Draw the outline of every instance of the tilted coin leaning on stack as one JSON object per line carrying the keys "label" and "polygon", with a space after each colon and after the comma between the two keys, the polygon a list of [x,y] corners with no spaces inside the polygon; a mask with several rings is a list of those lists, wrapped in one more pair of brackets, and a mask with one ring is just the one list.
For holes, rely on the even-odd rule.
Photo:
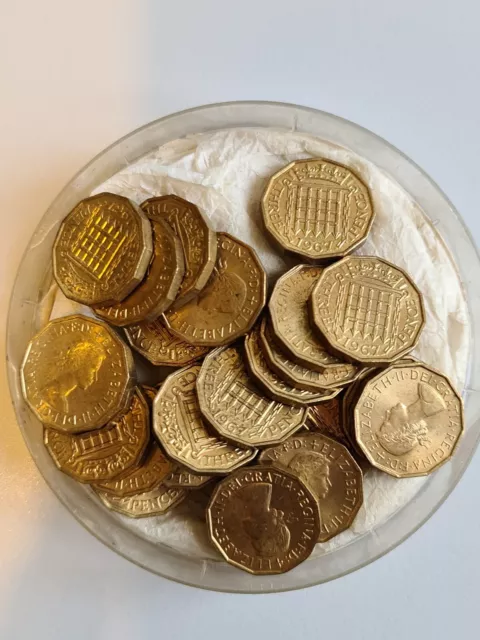
{"label": "tilted coin leaning on stack", "polygon": [[[92,488],[93,494],[107,508],[129,517],[160,517],[180,503],[201,514],[213,546],[234,566],[258,575],[284,573],[308,558],[314,549],[350,527],[363,503],[363,475],[373,467],[398,479],[431,473],[451,456],[463,431],[463,401],[443,373],[407,355],[416,345],[426,320],[422,297],[410,274],[379,257],[352,254],[365,240],[374,221],[374,200],[362,178],[349,168],[321,158],[293,162],[269,179],[260,205],[266,232],[281,249],[305,260],[277,279],[267,302],[267,276],[255,251],[240,239],[211,229],[198,207],[171,193],[152,198],[137,206],[125,198],[106,192],[83,200],[64,218],[53,248],[53,273],[60,289],[70,299],[90,306],[98,319],[77,314],[51,321],[29,342],[20,372],[24,398],[44,427],[44,444],[58,469]],[[159,386],[144,378],[138,383],[131,348],[158,370]]]}

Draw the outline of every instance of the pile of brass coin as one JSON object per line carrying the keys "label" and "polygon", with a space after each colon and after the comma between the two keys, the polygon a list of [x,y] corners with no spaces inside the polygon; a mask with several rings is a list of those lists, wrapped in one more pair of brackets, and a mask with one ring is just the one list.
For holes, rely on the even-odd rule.
{"label": "pile of brass coin", "polygon": [[[353,170],[322,158],[291,162],[267,181],[261,206],[265,229],[281,250],[305,259],[274,282],[268,300],[266,274],[254,249],[227,233],[213,231],[197,206],[172,194],[153,198],[138,205],[120,196],[106,192],[82,200],[63,220],[53,248],[53,275],[67,298],[91,307],[91,313],[67,316],[50,322],[28,344],[20,374],[25,401],[44,426],[44,443],[57,469],[92,488],[92,498],[126,517],[160,517],[190,496],[199,496],[184,503],[201,512],[210,540],[229,564],[254,574],[285,573],[306,559],[314,549],[350,528],[363,503],[363,475],[382,472],[400,478],[429,474],[450,458],[463,431],[462,399],[442,372],[407,355],[416,345],[426,320],[422,297],[410,274],[379,257],[351,254],[365,240],[374,221],[374,201],[367,185]],[[144,371],[159,373],[148,380]]]}

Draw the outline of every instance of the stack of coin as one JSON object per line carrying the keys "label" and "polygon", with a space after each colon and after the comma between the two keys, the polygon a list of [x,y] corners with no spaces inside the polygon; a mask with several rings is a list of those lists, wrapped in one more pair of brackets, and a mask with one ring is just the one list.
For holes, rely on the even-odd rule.
{"label": "stack of coin", "polygon": [[[227,233],[212,231],[196,206],[174,195],[151,198],[138,207],[123,197],[105,193],[81,201],[61,224],[53,251],[54,277],[67,297],[90,306],[101,321],[78,315],[52,321],[29,343],[20,375],[26,401],[44,426],[45,444],[57,468],[81,482],[89,483],[105,507],[130,517],[158,517],[184,500],[182,511],[205,519],[211,542],[230,564],[257,575],[287,572],[308,557],[317,543],[324,543],[350,527],[363,502],[363,472],[374,468],[399,478],[430,473],[451,456],[463,429],[462,400],[444,375],[406,355],[415,347],[426,319],[421,295],[410,277],[399,268],[376,256],[348,255],[365,240],[374,218],[372,198],[366,183],[351,169],[321,158],[294,162],[275,174],[267,184],[261,206],[267,231],[283,249],[302,257],[309,264],[298,264],[275,282],[267,307],[266,275],[254,249]],[[131,347],[159,370],[160,386],[147,379],[138,387],[131,350],[108,325],[122,328]]]}

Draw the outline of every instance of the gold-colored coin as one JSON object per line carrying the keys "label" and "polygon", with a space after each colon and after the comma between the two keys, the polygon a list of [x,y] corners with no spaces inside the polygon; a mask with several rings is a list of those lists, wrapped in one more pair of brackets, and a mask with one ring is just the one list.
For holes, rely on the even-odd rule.
{"label": "gold-colored coin", "polygon": [[106,320],[111,324],[122,327],[148,320],[154,320],[171,306],[177,295],[185,270],[183,253],[181,243],[167,223],[161,220],[151,220],[153,236],[153,256],[145,277],[132,293],[120,302],[110,305],[101,305],[94,308],[96,315]]}
{"label": "gold-colored coin", "polygon": [[329,344],[329,348],[339,356],[354,362],[371,365],[388,363],[402,357],[415,346],[425,322],[425,313],[421,294],[409,277],[403,270],[378,257],[350,256],[325,269],[314,288],[310,301],[313,322]]}
{"label": "gold-colored coin", "polygon": [[313,332],[310,321],[308,302],[314,287],[323,271],[321,267],[305,265],[298,265],[278,279],[273,290],[269,303],[269,309],[273,338],[277,340],[279,346],[291,360],[307,368],[322,372],[327,368],[345,364],[326,350],[324,345]]}
{"label": "gold-colored coin", "polygon": [[211,540],[229,563],[253,574],[260,575],[279,574],[289,571],[306,559],[312,552],[320,533],[319,505],[311,490],[292,473],[269,466],[263,465],[238,470],[217,485],[207,509],[207,521]]}
{"label": "gold-colored coin", "polygon": [[98,429],[127,409],[133,392],[135,371],[131,351],[105,323],[80,315],[71,315],[52,321],[32,339],[27,348],[21,369],[22,390],[26,401],[39,420],[45,424],[66,432],[75,433]]}
{"label": "gold-colored coin", "polygon": [[318,403],[339,393],[340,389],[329,390],[325,390],[314,392],[294,387],[285,381],[269,368],[260,344],[260,326],[257,324],[245,338],[245,362],[249,374],[262,391],[270,398],[279,402],[294,406],[304,406]]}
{"label": "gold-colored coin", "polygon": [[245,446],[264,446],[281,442],[303,426],[307,415],[308,407],[294,407],[266,398],[253,382],[246,370],[240,347],[238,345],[213,350],[204,360],[197,382],[197,391],[200,408],[204,417],[221,436]]}
{"label": "gold-colored coin", "polygon": [[338,397],[312,406],[311,405],[306,423],[316,431],[337,440],[343,444],[350,445],[341,424],[342,416],[342,400]]}
{"label": "gold-colored coin", "polygon": [[374,213],[369,189],[351,169],[331,161],[320,158],[294,161],[275,174],[269,181],[262,200],[263,217],[267,230],[278,243],[285,249],[310,259],[324,261],[347,254],[362,244],[372,225]]}
{"label": "gold-colored coin", "polygon": [[303,435],[296,435],[280,445],[262,451],[259,458],[260,463],[271,463],[294,473],[312,492],[319,504],[321,528],[317,542],[326,542],[350,527],[363,502],[363,482],[362,471],[346,447],[321,433],[311,433]]}
{"label": "gold-colored coin", "polygon": [[168,487],[191,489],[197,489],[203,487],[214,479],[212,475],[204,475],[194,474],[186,467],[177,466],[168,476],[164,481],[164,485]]}
{"label": "gold-colored coin", "polygon": [[44,429],[44,444],[59,470],[84,483],[92,483],[111,480],[133,468],[140,462],[148,444],[150,436],[150,421],[148,404],[138,387],[133,396],[129,409],[119,418],[110,422],[101,429],[80,434],[64,433],[48,427]]}
{"label": "gold-colored coin", "polygon": [[239,240],[225,233],[217,233],[217,260],[212,274],[206,286],[196,298],[177,310],[165,314],[167,325],[173,333],[185,341],[202,346],[221,346],[230,343],[250,330],[261,312],[266,300],[266,274],[254,250]]}
{"label": "gold-colored coin", "polygon": [[95,483],[95,488],[115,496],[122,497],[149,491],[159,485],[167,479],[173,470],[173,465],[165,456],[156,442],[151,442],[148,450],[142,462],[131,469],[109,481]]}
{"label": "gold-colored coin", "polygon": [[53,250],[53,270],[56,281],[66,297],[89,306],[120,301],[129,295],[145,276],[153,251],[151,226],[145,214],[133,203],[126,198],[110,193],[102,193],[83,200],[69,213],[62,223],[56,238]]}
{"label": "gold-colored coin", "polygon": [[372,465],[393,476],[401,478],[426,475],[450,458],[463,431],[464,420],[462,399],[445,376],[422,363],[397,363],[379,373],[367,382],[356,404],[354,413],[356,437],[359,445]]}
{"label": "gold-colored coin", "polygon": [[159,318],[152,322],[135,324],[125,328],[125,330],[128,340],[132,347],[156,366],[182,367],[191,364],[208,353],[210,347],[195,346],[180,339],[171,332],[165,325],[161,318]]}
{"label": "gold-colored coin", "polygon": [[115,496],[92,487],[104,505],[109,509],[115,511],[132,518],[139,518],[159,516],[164,514],[184,500],[188,492],[182,489],[170,488],[162,484],[149,491],[123,497]]}
{"label": "gold-colored coin", "polygon": [[253,459],[256,453],[255,449],[236,446],[227,442],[208,430],[201,415],[196,392],[197,379],[200,369],[200,365],[193,365],[173,373],[165,380],[154,401],[153,412],[154,432],[167,453],[175,461],[197,473],[205,475],[212,474],[226,474]]}
{"label": "gold-colored coin", "polygon": [[273,338],[271,328],[265,317],[260,324],[260,344],[269,368],[284,380],[293,386],[316,393],[328,390],[339,392],[343,386],[354,381],[359,376],[360,368],[345,363],[332,367],[328,367],[322,372],[312,370],[289,359],[278,346]]}
{"label": "gold-colored coin", "polygon": [[175,195],[168,195],[149,199],[142,203],[141,208],[151,220],[165,220],[175,232],[180,240],[185,260],[185,274],[173,308],[182,306],[197,295],[205,286],[213,270],[216,261],[217,247],[216,233],[212,230],[196,206],[189,202]]}

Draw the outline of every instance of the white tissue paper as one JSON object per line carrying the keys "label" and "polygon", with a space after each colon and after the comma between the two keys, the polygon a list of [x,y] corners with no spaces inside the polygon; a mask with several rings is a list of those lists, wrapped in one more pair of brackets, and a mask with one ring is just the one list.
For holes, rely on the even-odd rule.
{"label": "white tissue paper", "polygon": [[[230,232],[255,248],[269,276],[274,279],[296,262],[272,245],[263,229],[260,200],[268,178],[290,161],[312,157],[322,157],[342,163],[355,170],[369,186],[372,194],[376,217],[367,241],[358,253],[381,256],[407,271],[412,277],[424,296],[427,322],[413,355],[447,374],[460,392],[464,387],[467,373],[469,334],[467,305],[459,276],[452,258],[431,222],[406,192],[390,177],[375,166],[349,150],[305,134],[269,129],[236,129],[197,135],[167,143],[116,174],[97,188],[94,193],[108,191],[125,196],[138,203],[153,196],[175,194],[196,204],[216,230]],[[420,478],[398,480],[376,470],[366,472],[364,483],[364,504],[350,529],[324,544],[317,544],[314,555],[321,555],[343,546],[382,523],[408,502],[428,479]],[[123,524],[144,538],[199,558],[219,559],[219,555],[208,542],[205,524],[180,507],[165,516],[136,520],[120,516]],[[58,290],[53,307],[51,318],[78,312],[91,314],[90,310],[67,300]]]}

